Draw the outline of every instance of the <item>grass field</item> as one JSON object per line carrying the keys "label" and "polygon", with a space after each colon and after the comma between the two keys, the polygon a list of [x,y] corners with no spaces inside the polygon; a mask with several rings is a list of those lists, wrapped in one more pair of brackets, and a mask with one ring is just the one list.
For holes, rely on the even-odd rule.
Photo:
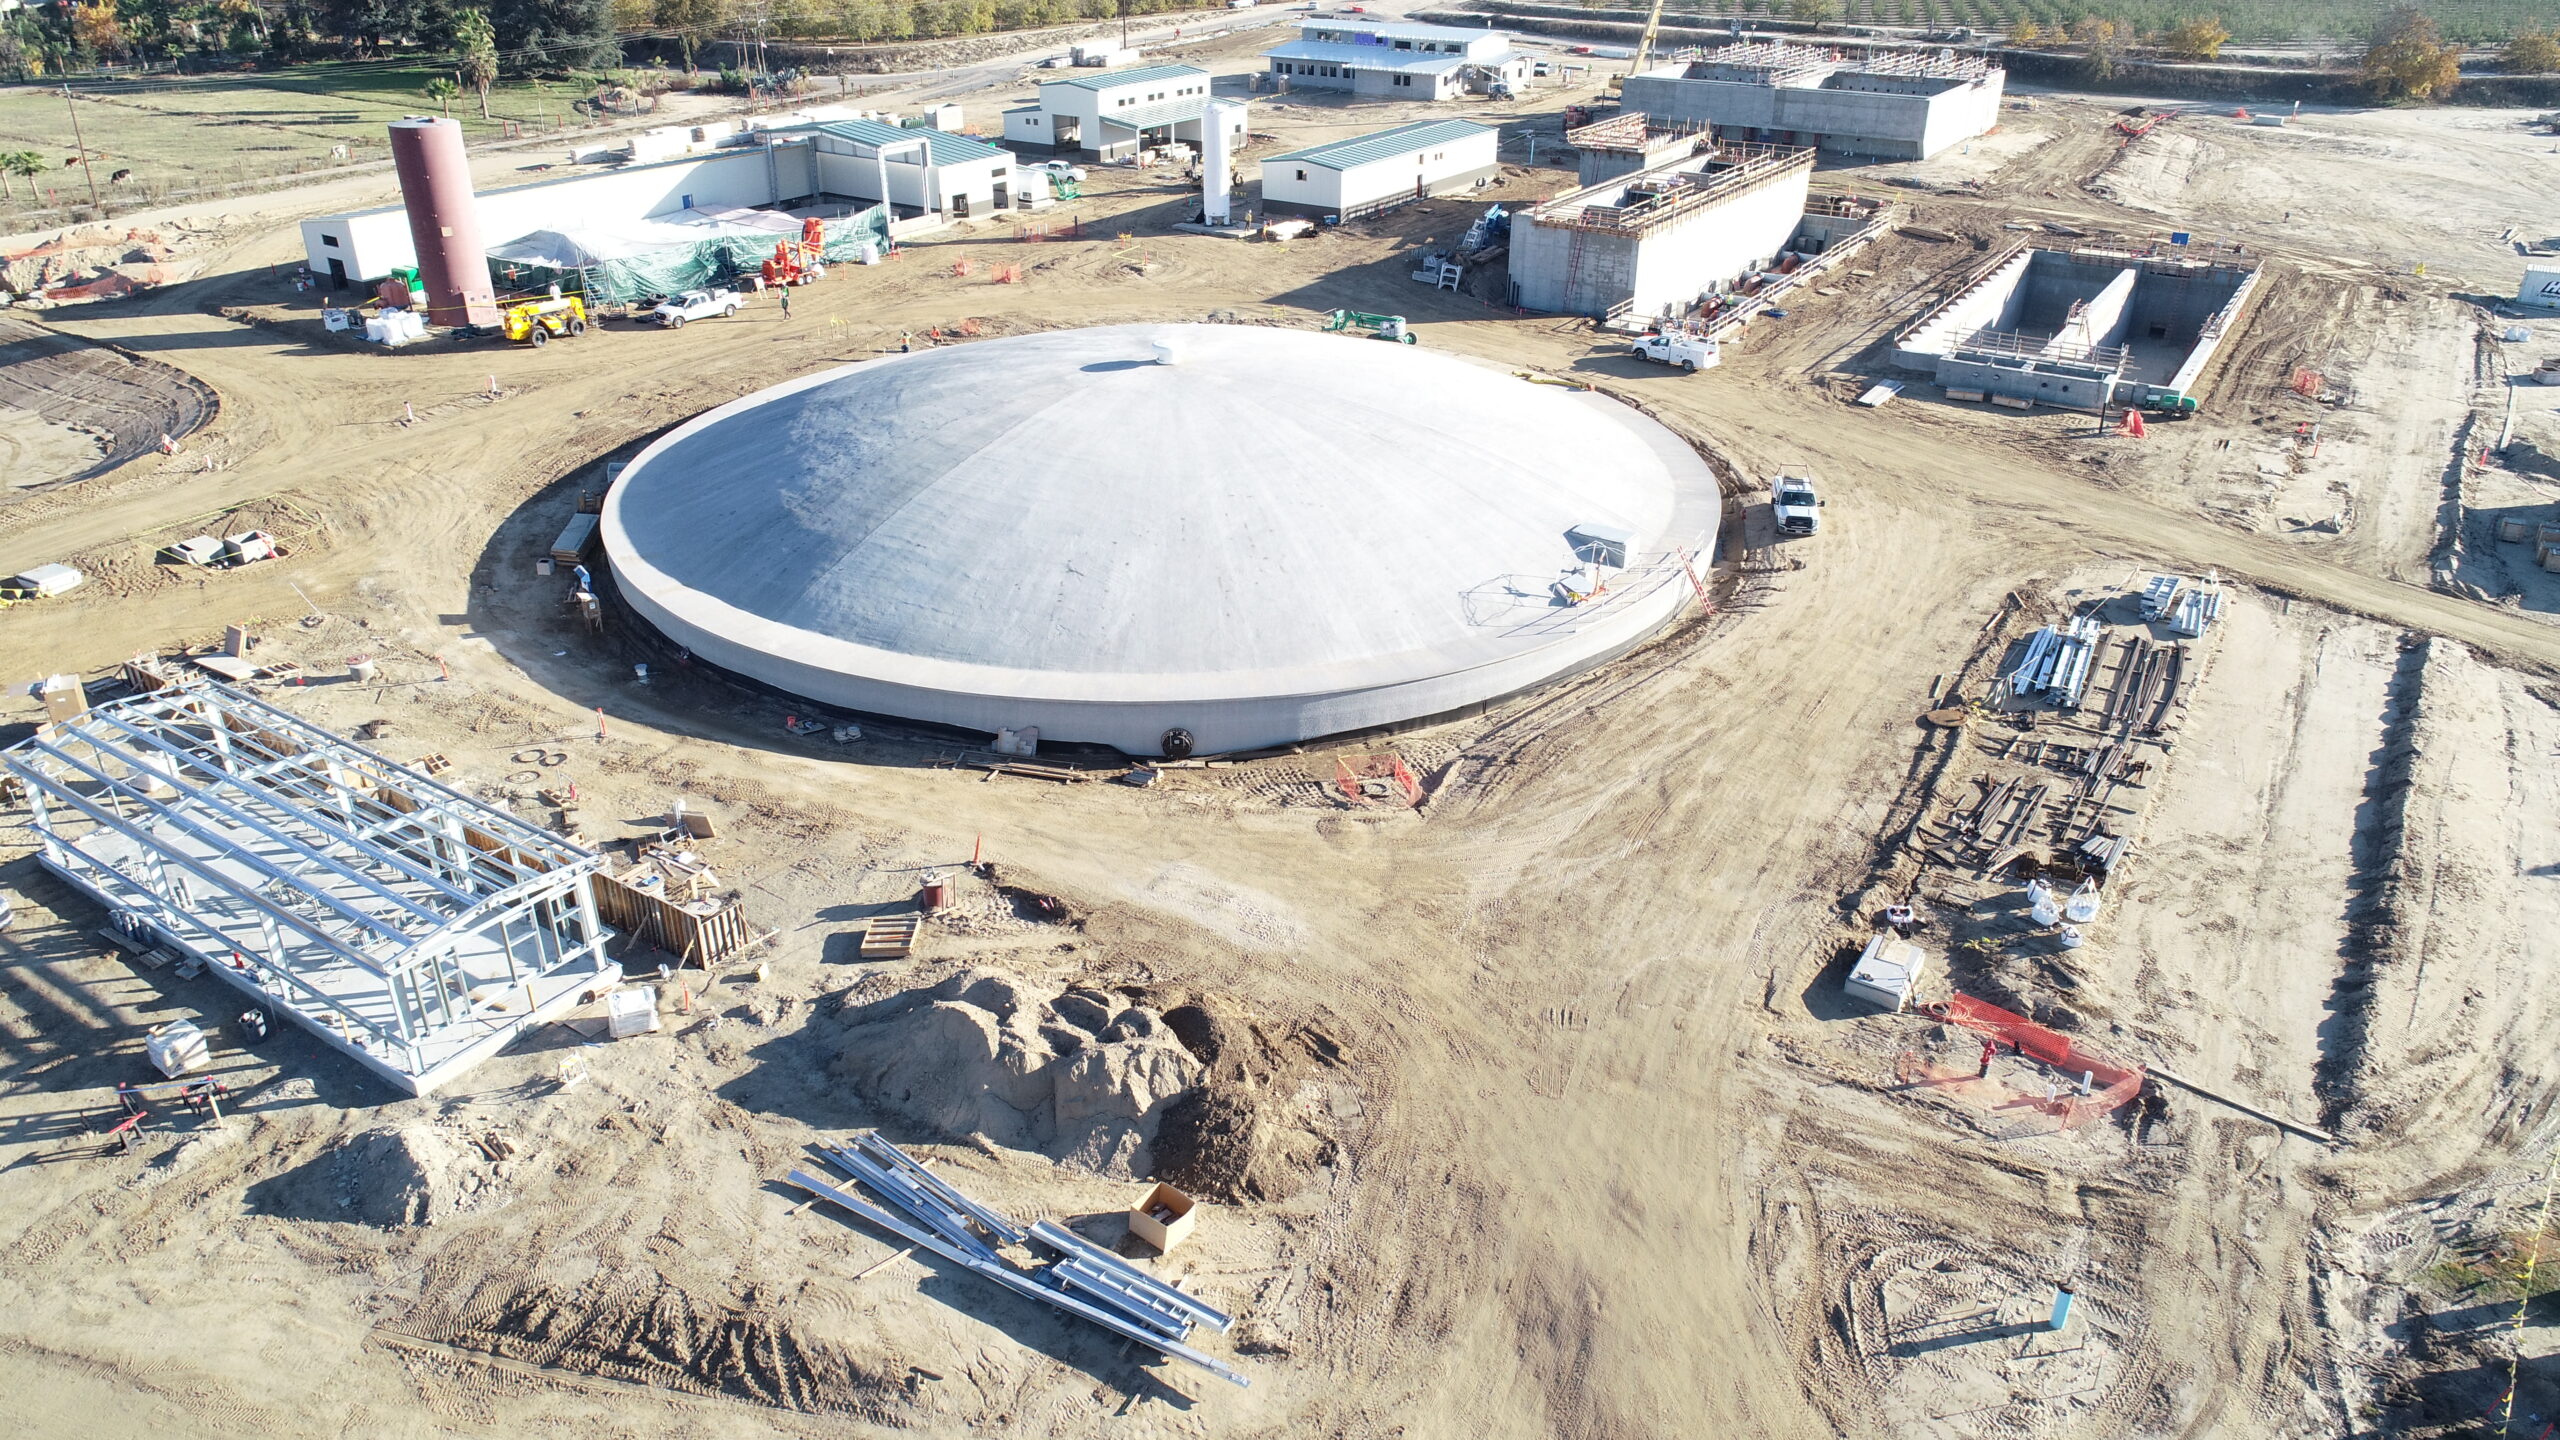
{"label": "grass field", "polygon": [[[118,169],[132,172],[109,199],[116,210],[200,191],[388,156],[385,124],[406,115],[439,113],[422,89],[431,76],[448,71],[406,62],[333,62],[282,71],[194,77],[152,77],[86,90],[78,104],[79,127],[94,153],[102,185]],[[505,134],[510,122],[528,132],[586,123],[569,104],[588,93],[586,86],[508,82],[491,91],[491,122],[468,94],[454,101],[453,114],[474,140]],[[70,116],[60,91],[12,87],[0,90],[0,151],[34,150],[59,163],[74,153]],[[34,182],[66,202],[85,199],[86,183],[75,169],[59,169]],[[44,206],[42,193],[30,200],[25,182],[11,181],[16,197],[0,206],[0,215]]]}
{"label": "grass field", "polygon": [[[2193,17],[2218,17],[2240,43],[2336,41],[2343,45],[2359,43],[2376,19],[2399,0],[1841,0],[1844,19],[1853,23],[1955,26],[2003,30],[2028,17],[2043,25],[2066,24],[2087,14],[2130,22],[2141,31],[2164,30]],[[2560,20],[2560,0],[2430,0],[2422,6],[2452,40],[2486,44],[2504,40],[2521,28],[2549,26]],[[1668,0],[1666,13],[1783,19],[1786,0],[1720,3],[1716,0]]]}

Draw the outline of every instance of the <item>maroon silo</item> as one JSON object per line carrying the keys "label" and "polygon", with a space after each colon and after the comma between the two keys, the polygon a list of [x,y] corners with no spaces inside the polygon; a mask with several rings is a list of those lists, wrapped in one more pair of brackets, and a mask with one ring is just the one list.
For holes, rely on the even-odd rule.
{"label": "maroon silo", "polygon": [[495,326],[499,320],[460,124],[450,119],[413,116],[388,126],[391,148],[432,324]]}

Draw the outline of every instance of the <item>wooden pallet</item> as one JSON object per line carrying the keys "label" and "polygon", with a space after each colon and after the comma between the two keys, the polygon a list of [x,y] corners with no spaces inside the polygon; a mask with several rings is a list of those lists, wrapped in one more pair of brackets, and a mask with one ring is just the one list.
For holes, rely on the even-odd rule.
{"label": "wooden pallet", "polygon": [[876,916],[869,919],[863,932],[859,948],[859,957],[866,960],[903,958],[911,954],[920,928],[921,918],[915,915]]}
{"label": "wooden pallet", "polygon": [[985,770],[989,775],[1013,775],[1071,784],[1104,780],[1123,772],[1126,767],[1094,768],[1030,760],[983,751],[938,754],[930,763],[940,768]]}

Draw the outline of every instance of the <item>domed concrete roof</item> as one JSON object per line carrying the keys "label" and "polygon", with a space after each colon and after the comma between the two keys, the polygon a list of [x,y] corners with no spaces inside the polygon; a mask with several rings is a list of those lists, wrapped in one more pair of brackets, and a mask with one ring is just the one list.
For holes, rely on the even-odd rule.
{"label": "domed concrete roof", "polygon": [[[887,357],[777,385],[696,418],[646,449],[607,498],[602,530],[621,591],[652,623],[712,662],[821,702],[984,730],[1039,726],[1044,739],[1097,741],[1151,754],[1166,727],[1187,728],[1203,751],[1252,747],[1431,715],[1508,693],[1627,648],[1672,616],[1691,592],[1674,552],[1710,552],[1720,503],[1712,474],[1681,439],[1620,404],[1428,350],[1362,338],[1247,326],[1144,325],[1042,333]],[[1597,600],[1576,550],[1595,539],[1633,552]]]}

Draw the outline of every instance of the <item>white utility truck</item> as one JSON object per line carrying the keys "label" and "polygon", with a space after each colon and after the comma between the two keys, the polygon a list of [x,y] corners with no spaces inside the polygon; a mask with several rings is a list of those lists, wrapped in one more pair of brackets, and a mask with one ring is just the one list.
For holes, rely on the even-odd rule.
{"label": "white utility truck", "polygon": [[1655,334],[1640,337],[1631,346],[1632,353],[1641,358],[1694,372],[1717,366],[1720,362],[1720,345],[1715,339],[1677,334]]}

